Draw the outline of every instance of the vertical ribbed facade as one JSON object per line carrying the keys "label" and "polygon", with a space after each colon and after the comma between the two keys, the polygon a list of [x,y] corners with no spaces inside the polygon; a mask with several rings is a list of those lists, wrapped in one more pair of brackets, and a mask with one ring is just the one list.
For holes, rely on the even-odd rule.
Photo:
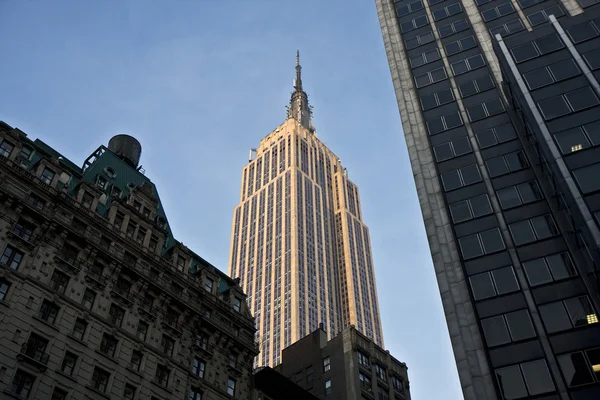
{"label": "vertical ribbed facade", "polygon": [[281,361],[281,350],[318,328],[321,322],[331,339],[346,326],[353,325],[382,347],[383,341],[368,229],[362,222],[358,189],[349,179],[339,160],[317,137],[312,126],[306,126],[292,116],[263,139],[248,163],[243,169],[240,202],[234,211],[230,252],[229,275],[240,279],[240,284],[247,294],[250,308],[255,317],[260,351],[256,365],[278,365]]}

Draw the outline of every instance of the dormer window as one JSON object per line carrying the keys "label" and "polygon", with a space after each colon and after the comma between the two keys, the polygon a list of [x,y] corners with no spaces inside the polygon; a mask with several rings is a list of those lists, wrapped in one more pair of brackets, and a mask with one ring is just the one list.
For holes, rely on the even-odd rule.
{"label": "dormer window", "polygon": [[111,178],[115,178],[116,176],[115,170],[110,167],[106,167],[104,170],[107,175]]}
{"label": "dormer window", "polygon": [[114,224],[115,228],[119,229],[119,231],[122,227],[124,220],[124,214],[118,211],[115,217]]}
{"label": "dormer window", "polygon": [[150,209],[146,207],[143,207],[141,211],[142,215],[147,218],[150,218]]}
{"label": "dormer window", "polygon": [[33,152],[34,151],[30,148],[26,146],[23,146],[20,151],[19,156],[21,158],[27,160],[29,160]]}
{"label": "dormer window", "polygon": [[91,209],[92,205],[93,205],[94,197],[92,194],[88,192],[84,192],[82,199],[82,206],[86,208]]}
{"label": "dormer window", "polygon": [[234,311],[239,312],[240,312],[241,308],[241,299],[236,296],[235,296],[233,300],[233,307]]}
{"label": "dormer window", "polygon": [[51,185],[53,180],[55,176],[55,172],[52,170],[48,168],[44,168],[44,169],[40,177],[40,180],[45,183],[49,185]]}
{"label": "dormer window", "polygon": [[130,220],[127,226],[126,233],[128,236],[133,238],[137,227],[137,224],[134,222]]}
{"label": "dormer window", "polygon": [[185,263],[186,259],[182,257],[178,257],[177,262],[177,267],[178,271],[184,271]]}
{"label": "dormer window", "polygon": [[139,212],[141,212],[142,207],[142,203],[136,200],[135,200],[133,204],[133,207]]}
{"label": "dormer window", "polygon": [[149,248],[152,252],[156,252],[156,250],[158,246],[158,238],[154,235],[152,235],[149,242]]}
{"label": "dormer window", "polygon": [[1,144],[0,142],[0,156],[2,156],[8,158],[10,155],[14,147],[14,145],[6,140],[3,140]]}
{"label": "dormer window", "polygon": [[146,229],[140,226],[136,235],[136,241],[140,242],[138,243],[143,243],[145,239],[147,231]]}
{"label": "dormer window", "polygon": [[113,184],[110,195],[116,197],[120,197],[122,192],[120,188],[114,185]]}
{"label": "dormer window", "polygon": [[108,180],[104,177],[100,175],[97,178],[97,180],[96,185],[100,188],[104,190],[107,188],[108,184]]}
{"label": "dormer window", "polygon": [[157,220],[157,224],[160,228],[164,228],[166,223],[165,219],[162,217],[158,217]]}

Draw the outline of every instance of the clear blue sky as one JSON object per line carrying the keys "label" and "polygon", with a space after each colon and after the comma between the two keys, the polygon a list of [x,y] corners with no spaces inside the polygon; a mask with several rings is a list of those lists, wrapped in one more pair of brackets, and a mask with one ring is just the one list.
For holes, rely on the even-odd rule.
{"label": "clear blue sky", "polygon": [[42,139],[79,165],[95,148],[117,133],[130,133],[143,143],[142,163],[148,175],[157,186],[176,238],[226,272],[232,213],[239,197],[241,169],[247,160],[249,148],[256,147],[262,137],[283,122],[292,87],[296,49],[300,49],[304,84],[315,110],[315,125],[320,137],[340,158],[360,190],[365,223],[370,227],[386,346],[396,358],[408,363],[413,400],[458,399],[462,397],[410,167],[375,8],[374,0],[148,0],[66,1],[0,0],[0,119],[25,131],[30,137]]}

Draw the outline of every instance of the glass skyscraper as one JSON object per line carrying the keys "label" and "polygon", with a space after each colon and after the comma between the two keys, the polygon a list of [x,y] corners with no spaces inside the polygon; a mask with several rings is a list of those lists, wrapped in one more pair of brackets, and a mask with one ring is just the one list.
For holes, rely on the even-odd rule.
{"label": "glass skyscraper", "polygon": [[598,84],[600,21],[598,0],[376,0],[377,10],[439,288],[465,399],[600,399],[600,327],[598,323],[598,276],[600,236],[597,217],[600,209],[600,173],[597,135],[600,131],[600,88]]}
{"label": "glass skyscraper", "polygon": [[255,317],[260,351],[256,364],[273,366],[281,363],[281,350],[322,326],[331,339],[345,327],[351,325],[383,347],[383,339],[368,227],[363,223],[358,188],[349,178],[338,157],[319,140],[311,119],[311,109],[302,86],[301,68],[297,54],[295,89],[291,96],[287,120],[260,141],[258,148],[251,150],[248,164],[243,168],[240,201],[234,211],[230,252],[229,275],[240,280],[240,284],[247,294],[249,306]]}

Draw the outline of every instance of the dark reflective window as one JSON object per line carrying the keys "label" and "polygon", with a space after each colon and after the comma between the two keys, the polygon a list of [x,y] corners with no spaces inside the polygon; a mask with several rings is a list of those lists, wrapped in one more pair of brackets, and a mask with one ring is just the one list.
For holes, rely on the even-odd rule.
{"label": "dark reflective window", "polygon": [[600,164],[593,164],[585,167],[573,170],[573,173],[580,188],[583,194],[588,194],[600,190],[600,179],[597,177],[600,176]]}
{"label": "dark reflective window", "polygon": [[543,257],[537,259],[531,260],[523,263],[524,268],[529,282],[531,286],[538,285],[554,281]]}
{"label": "dark reflective window", "polygon": [[501,368],[496,370],[497,382],[505,399],[517,399],[528,396],[527,390],[519,366],[513,366]]}
{"label": "dark reflective window", "polygon": [[555,224],[551,215],[547,214],[547,215],[540,216],[533,218],[530,220],[532,224],[538,240],[541,240],[558,235],[558,230]]}
{"label": "dark reflective window", "polygon": [[439,162],[444,161],[450,159],[454,157],[453,148],[452,150],[451,142],[448,142],[443,144],[436,146],[433,148],[436,159]]}
{"label": "dark reflective window", "polygon": [[475,183],[480,182],[481,178],[479,170],[477,166],[478,165],[471,165],[461,168],[460,171],[462,176],[463,182],[465,186]]}
{"label": "dark reflective window", "polygon": [[502,209],[506,209],[518,206],[522,204],[521,200],[518,193],[516,186],[505,188],[497,191],[497,195],[500,202]]}
{"label": "dark reflective window", "polygon": [[[496,269],[492,273],[494,281],[498,295],[510,293],[519,290],[519,287],[513,268],[509,266]],[[499,236],[499,232],[497,229],[497,231]]]}
{"label": "dark reflective window", "polygon": [[600,69],[600,49],[596,49],[586,53],[582,55],[591,70],[595,70]]}
{"label": "dark reflective window", "polygon": [[585,125],[584,124],[583,129],[587,135],[591,143],[595,146],[600,145],[600,120]]}
{"label": "dark reflective window", "polygon": [[487,161],[486,163],[490,177],[496,177],[505,174],[509,172],[508,166],[507,166],[503,156],[493,158]]}
{"label": "dark reflective window", "polygon": [[485,339],[488,347],[492,347],[512,342],[503,316],[501,315],[481,320],[481,323]]}
{"label": "dark reflective window", "polygon": [[479,300],[496,296],[496,292],[490,275],[489,273],[484,273],[482,274],[474,275],[469,278],[472,287],[473,295],[475,300]]}
{"label": "dark reflective window", "polygon": [[580,74],[580,70],[572,58],[571,58],[549,65],[548,67],[557,82],[571,78]]}
{"label": "dark reflective window", "polygon": [[565,279],[577,275],[577,272],[573,263],[568,253],[564,252],[545,257],[547,263],[550,268],[552,275],[555,280]]}
{"label": "dark reflective window", "polygon": [[469,199],[469,203],[470,203],[474,218],[477,218],[482,216],[491,214],[492,210],[489,199],[487,195],[481,195],[476,197]]}
{"label": "dark reflective window", "polygon": [[511,51],[514,59],[516,63],[519,63],[539,56],[539,53],[532,41],[528,43],[524,44],[514,48]]}
{"label": "dark reflective window", "polygon": [[523,203],[524,204],[532,202],[537,201],[543,198],[542,194],[537,181],[530,181],[517,185],[517,188]]}
{"label": "dark reflective window", "polygon": [[449,205],[452,218],[454,223],[458,223],[483,216],[491,214],[492,212],[491,206],[487,195],[480,195],[467,200],[460,201]]}
{"label": "dark reflective window", "polygon": [[523,77],[528,86],[530,90],[532,90],[554,83],[554,80],[550,73],[548,69],[544,67],[544,68],[532,71],[523,75]]}
{"label": "dark reflective window", "polygon": [[590,144],[584,132],[580,126],[576,128],[554,134],[554,137],[563,155],[564,154],[568,154],[590,147]]}
{"label": "dark reflective window", "polygon": [[505,314],[506,321],[508,325],[510,331],[511,337],[513,341],[518,341],[531,338],[536,336],[536,335],[528,310],[520,310]]}
{"label": "dark reflective window", "polygon": [[558,356],[558,362],[566,382],[569,387],[573,387],[587,384],[594,383],[594,379],[590,370],[590,367],[583,352],[578,352],[575,353]]}
{"label": "dark reflective window", "polygon": [[539,312],[548,333],[552,333],[569,329],[571,328],[570,318],[567,314],[562,302],[556,302],[554,303],[545,304],[539,306]]}
{"label": "dark reflective window", "polygon": [[528,167],[528,163],[525,154],[521,151],[510,153],[504,155],[505,160],[510,172],[518,171],[519,170]]}
{"label": "dark reflective window", "polygon": [[454,223],[458,223],[472,219],[473,217],[467,200],[463,200],[449,205],[450,210],[452,218]]}
{"label": "dark reflective window", "polygon": [[556,390],[545,360],[537,360],[521,364],[521,368],[523,373],[528,390],[530,396],[551,392]]}
{"label": "dark reflective window", "polygon": [[462,186],[462,181],[461,183],[460,175],[458,170],[454,170],[443,174],[441,176],[443,186],[445,191],[448,191],[456,189]]}
{"label": "dark reflective window", "polygon": [[539,51],[542,55],[561,49],[565,46],[560,39],[557,34],[552,34],[535,40],[535,43]]}
{"label": "dark reflective window", "polygon": [[484,254],[483,249],[479,240],[479,235],[471,235],[459,239],[459,245],[464,259],[468,259],[480,256]]}
{"label": "dark reflective window", "polygon": [[571,322],[574,327],[584,326],[593,323],[597,323],[597,318],[589,299],[587,296],[580,296],[582,297],[573,298],[565,300],[564,301],[568,313],[571,319]]}
{"label": "dark reflective window", "polygon": [[530,181],[518,185],[505,188],[497,191],[498,198],[503,209],[507,209],[539,200],[543,198],[543,196],[536,181]]}
{"label": "dark reflective window", "polygon": [[567,93],[564,95],[569,103],[573,111],[579,111],[591,107],[598,105],[600,102],[590,86],[589,86]]}
{"label": "dark reflective window", "polygon": [[538,106],[545,120],[548,120],[560,117],[561,116],[569,114],[571,111],[565,99],[561,96],[558,96],[547,99],[538,102]]}
{"label": "dark reflective window", "polygon": [[528,243],[535,242],[536,238],[530,223],[529,224],[529,220],[526,220],[513,223],[509,225],[510,231],[516,246]]}

